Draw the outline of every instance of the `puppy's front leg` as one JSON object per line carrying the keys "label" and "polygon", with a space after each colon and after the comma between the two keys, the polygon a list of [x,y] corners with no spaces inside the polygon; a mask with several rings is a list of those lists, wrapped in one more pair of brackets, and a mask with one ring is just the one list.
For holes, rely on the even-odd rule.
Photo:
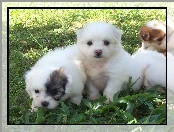
{"label": "puppy's front leg", "polygon": [[105,95],[107,99],[104,103],[107,104],[110,102],[108,101],[113,101],[113,98],[114,94],[121,90],[122,86],[123,86],[123,82],[119,80],[113,79],[109,79],[106,87],[103,93],[104,97]]}
{"label": "puppy's front leg", "polygon": [[35,107],[33,102],[32,100],[31,111],[32,112],[38,112],[38,108]]}
{"label": "puppy's front leg", "polygon": [[92,82],[92,80],[91,79],[87,79],[86,87],[87,91],[87,93],[89,97],[90,100],[94,100],[99,99],[100,95],[100,92],[99,91]]}
{"label": "puppy's front leg", "polygon": [[70,98],[70,102],[74,103],[75,104],[80,105],[82,99],[82,95],[77,95],[75,96]]}

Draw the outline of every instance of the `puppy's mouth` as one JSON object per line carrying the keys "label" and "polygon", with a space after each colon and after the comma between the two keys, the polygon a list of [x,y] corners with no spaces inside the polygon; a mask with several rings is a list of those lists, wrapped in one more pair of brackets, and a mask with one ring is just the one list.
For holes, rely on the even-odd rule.
{"label": "puppy's mouth", "polygon": [[98,58],[102,58],[104,56],[100,55],[101,56],[96,55],[93,57]]}

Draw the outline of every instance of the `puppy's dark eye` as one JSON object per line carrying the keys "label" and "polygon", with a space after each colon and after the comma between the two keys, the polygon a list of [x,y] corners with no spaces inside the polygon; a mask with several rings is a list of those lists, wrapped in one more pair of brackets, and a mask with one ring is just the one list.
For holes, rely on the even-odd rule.
{"label": "puppy's dark eye", "polygon": [[35,93],[39,93],[40,91],[39,90],[35,90]]}
{"label": "puppy's dark eye", "polygon": [[103,41],[104,45],[106,45],[106,46],[110,44],[110,42],[106,40]]}
{"label": "puppy's dark eye", "polygon": [[92,41],[88,41],[87,43],[89,46],[93,44]]}
{"label": "puppy's dark eye", "polygon": [[162,41],[166,35],[164,35],[164,36],[157,39],[156,41]]}
{"label": "puppy's dark eye", "polygon": [[55,93],[56,95],[58,91],[56,90],[58,89],[54,89],[50,92],[55,95]]}
{"label": "puppy's dark eye", "polygon": [[159,38],[155,41],[162,41],[163,39],[164,38]]}

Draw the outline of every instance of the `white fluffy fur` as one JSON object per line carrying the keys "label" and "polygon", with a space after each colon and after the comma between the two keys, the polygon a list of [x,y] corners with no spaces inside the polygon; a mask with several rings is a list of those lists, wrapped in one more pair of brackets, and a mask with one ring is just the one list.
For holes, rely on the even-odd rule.
{"label": "white fluffy fur", "polygon": [[[113,95],[123,88],[126,88],[126,85],[128,81],[129,77],[132,77],[132,83],[135,82],[140,76],[140,78],[133,87],[134,90],[139,90],[140,86],[141,86],[142,80],[141,76],[142,70],[138,64],[122,47],[121,43],[121,39],[122,31],[114,26],[108,23],[102,22],[93,22],[95,23],[90,23],[86,25],[81,29],[77,31],[77,43],[79,47],[80,55],[82,61],[85,67],[85,71],[87,75],[87,92],[89,96],[89,98],[93,100],[99,98],[99,91],[103,91],[103,95],[106,95],[107,99],[106,103],[113,100]],[[94,57],[94,51],[96,50],[102,50],[102,56],[103,57],[99,58]],[[107,40],[111,43],[108,46],[104,45],[102,41]],[[87,45],[88,40],[93,42],[92,46]]]}
{"label": "white fluffy fur", "polygon": [[132,57],[139,62],[143,69],[144,69],[143,73],[144,79],[143,85],[147,87],[147,88],[151,87],[155,85],[160,85],[164,87],[166,87],[166,57],[161,53],[156,52],[158,51],[143,50],[142,51],[138,51],[133,54]]}
{"label": "white fluffy fur", "polygon": [[[41,102],[43,101],[47,101],[50,103],[48,107],[47,108],[51,109],[55,107],[60,103],[51,97],[46,95],[46,91],[45,84],[49,78],[50,74],[55,70],[62,68],[68,78],[68,84],[66,85],[66,89],[65,94],[62,99],[63,100],[70,98],[70,101],[79,105],[81,101],[82,97],[82,93],[86,79],[86,76],[84,72],[83,73],[83,68],[77,56],[78,56],[77,45],[73,45],[66,48],[64,50],[59,48],[49,52],[40,59],[37,62],[25,75],[26,89],[31,98],[33,98],[33,100],[32,107],[36,112],[38,107],[41,107]],[[35,93],[35,90],[40,90],[40,93]]]}

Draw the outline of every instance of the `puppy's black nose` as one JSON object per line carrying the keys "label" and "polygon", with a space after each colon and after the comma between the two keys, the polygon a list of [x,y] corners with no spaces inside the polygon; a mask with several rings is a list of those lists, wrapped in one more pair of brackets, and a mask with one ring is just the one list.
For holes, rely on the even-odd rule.
{"label": "puppy's black nose", "polygon": [[102,53],[102,52],[101,48],[100,50],[95,50],[94,52],[96,57],[100,57]]}
{"label": "puppy's black nose", "polygon": [[41,103],[43,107],[47,107],[49,104],[49,102],[45,101],[44,101]]}

